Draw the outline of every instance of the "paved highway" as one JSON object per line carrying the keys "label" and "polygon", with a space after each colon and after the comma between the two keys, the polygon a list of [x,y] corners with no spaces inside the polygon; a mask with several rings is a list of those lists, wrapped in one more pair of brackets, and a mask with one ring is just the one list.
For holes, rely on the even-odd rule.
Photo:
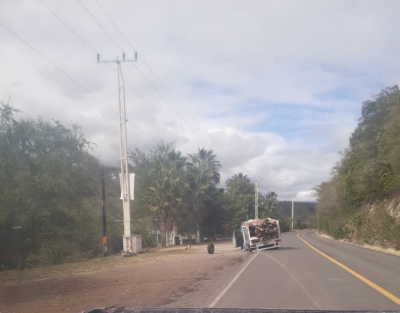
{"label": "paved highway", "polygon": [[226,287],[218,292],[209,307],[242,308],[266,308],[352,310],[400,310],[400,257],[369,250],[319,237],[312,231],[304,231],[299,234],[295,233],[284,233],[282,239],[282,247],[278,250],[270,250],[252,253],[235,276],[227,283]]}

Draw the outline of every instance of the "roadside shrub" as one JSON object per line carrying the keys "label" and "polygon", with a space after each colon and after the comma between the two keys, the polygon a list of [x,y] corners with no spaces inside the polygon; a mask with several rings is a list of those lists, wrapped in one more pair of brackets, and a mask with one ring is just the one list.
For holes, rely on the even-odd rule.
{"label": "roadside shrub", "polygon": [[284,218],[280,218],[279,221],[280,229],[282,233],[285,232],[291,231],[290,230],[290,225],[289,220]]}
{"label": "roadside shrub", "polygon": [[336,221],[332,222],[334,223],[332,231],[332,236],[336,239],[341,239],[348,238],[348,230],[345,223],[342,221]]}

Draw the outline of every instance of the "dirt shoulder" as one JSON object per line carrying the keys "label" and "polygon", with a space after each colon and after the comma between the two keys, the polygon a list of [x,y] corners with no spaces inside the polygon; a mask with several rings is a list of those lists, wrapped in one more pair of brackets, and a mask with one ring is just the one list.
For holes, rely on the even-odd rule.
{"label": "dirt shoulder", "polygon": [[174,306],[179,307],[199,307],[230,277],[247,257],[246,253],[232,247],[230,242],[216,242],[215,247],[215,254],[209,255],[206,250],[206,245],[192,246],[190,250],[183,247],[172,247],[150,252],[136,257],[126,258],[119,256],[113,256],[84,262],[17,271],[10,271],[0,272],[0,313],[11,312],[79,312],[88,308],[114,305],[119,306],[146,307]]}

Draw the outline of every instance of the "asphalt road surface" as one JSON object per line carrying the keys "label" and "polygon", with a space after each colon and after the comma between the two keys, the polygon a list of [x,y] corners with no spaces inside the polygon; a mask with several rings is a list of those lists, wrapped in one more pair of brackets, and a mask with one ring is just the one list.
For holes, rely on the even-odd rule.
{"label": "asphalt road surface", "polygon": [[298,238],[297,233],[285,233],[282,237],[282,247],[277,250],[270,250],[255,252],[251,255],[224,289],[218,292],[210,307],[241,308],[267,308],[349,310],[400,310],[400,257],[369,250],[319,237],[312,231],[303,231],[299,235],[305,242]]}

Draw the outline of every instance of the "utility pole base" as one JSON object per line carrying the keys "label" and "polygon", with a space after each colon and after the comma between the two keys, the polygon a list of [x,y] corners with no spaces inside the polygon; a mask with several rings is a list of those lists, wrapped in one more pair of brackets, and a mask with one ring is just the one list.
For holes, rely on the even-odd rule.
{"label": "utility pole base", "polygon": [[124,247],[123,255],[124,254],[137,254],[142,252],[142,239],[141,235],[137,234],[133,234],[129,236],[123,235]]}
{"label": "utility pole base", "polygon": [[132,251],[131,240],[131,236],[129,236],[123,235],[124,247],[124,253],[131,253]]}

